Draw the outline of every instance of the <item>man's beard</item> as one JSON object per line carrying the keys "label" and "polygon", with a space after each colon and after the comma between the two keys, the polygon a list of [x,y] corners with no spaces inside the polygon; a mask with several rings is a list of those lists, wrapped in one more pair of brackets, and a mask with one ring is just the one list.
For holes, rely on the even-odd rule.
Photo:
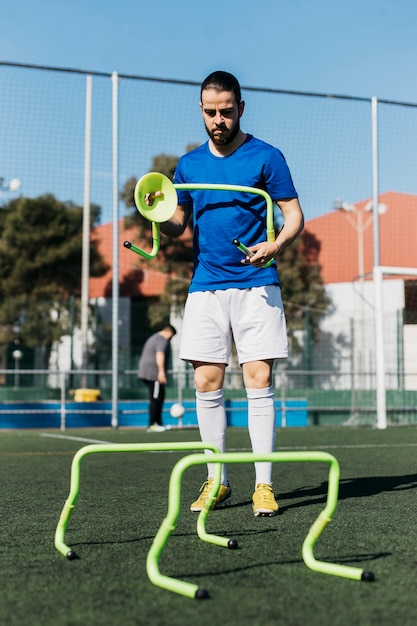
{"label": "man's beard", "polygon": [[209,130],[205,124],[206,131],[213,143],[217,146],[225,146],[231,144],[237,135],[240,129],[240,123],[239,118],[233,127],[228,131],[224,125],[216,129],[227,133],[220,136],[215,135],[214,132]]}

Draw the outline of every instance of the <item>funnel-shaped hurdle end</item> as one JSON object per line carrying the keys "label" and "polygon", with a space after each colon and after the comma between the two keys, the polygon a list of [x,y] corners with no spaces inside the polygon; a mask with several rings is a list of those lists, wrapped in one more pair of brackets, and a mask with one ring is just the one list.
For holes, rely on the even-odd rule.
{"label": "funnel-shaped hurdle end", "polygon": [[[176,190],[174,185],[168,177],[158,172],[150,172],[139,179],[135,187],[134,194],[134,198],[136,206],[141,215],[151,222],[161,223],[169,220],[174,214],[178,204],[178,199]],[[162,194],[155,197],[151,206],[144,201],[147,194],[159,192]]]}

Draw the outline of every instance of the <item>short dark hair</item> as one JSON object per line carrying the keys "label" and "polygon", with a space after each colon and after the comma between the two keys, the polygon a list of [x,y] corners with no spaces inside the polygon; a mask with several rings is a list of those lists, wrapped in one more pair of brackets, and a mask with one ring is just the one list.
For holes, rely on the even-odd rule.
{"label": "short dark hair", "polygon": [[213,89],[218,92],[225,91],[230,91],[234,93],[236,103],[239,105],[241,101],[241,90],[239,82],[235,76],[225,71],[215,71],[205,78],[201,86],[200,95],[200,99],[204,90],[209,89]]}
{"label": "short dark hair", "polygon": [[175,327],[170,324],[166,324],[160,329],[163,330],[169,330],[171,331],[173,336],[177,334],[177,331]]}

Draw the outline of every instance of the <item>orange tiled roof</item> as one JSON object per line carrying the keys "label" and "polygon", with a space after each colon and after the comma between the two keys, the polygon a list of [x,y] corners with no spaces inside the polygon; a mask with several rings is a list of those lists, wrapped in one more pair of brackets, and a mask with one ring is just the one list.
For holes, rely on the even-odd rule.
{"label": "orange tiled roof", "polygon": [[[356,213],[337,210],[319,217],[306,221],[305,229],[314,234],[321,243],[319,262],[322,267],[322,275],[325,284],[352,281],[359,276],[359,252],[360,230],[363,234],[363,247],[364,273],[371,273],[374,263],[373,240],[373,223],[372,212],[364,210],[370,199],[355,204],[356,211],[361,212],[362,222],[362,229]],[[402,267],[417,267],[417,196],[395,192],[387,192],[380,195],[379,202],[387,207],[387,211],[379,216],[380,246],[380,265]]]}
{"label": "orange tiled roof", "polygon": [[[136,228],[124,229],[124,219],[119,221],[119,282],[120,296],[136,296],[141,295],[145,297],[156,296],[163,292],[167,281],[167,275],[163,273],[149,269],[145,260],[122,245],[126,239],[137,245],[142,245],[147,250],[152,248],[151,228],[149,231],[149,241],[139,244],[135,241],[137,234]],[[112,267],[113,240],[113,227],[111,222],[96,227],[92,236],[98,241],[98,248],[108,266]],[[102,277],[90,277],[89,282],[89,298],[104,297],[111,297],[112,291],[112,268]]]}

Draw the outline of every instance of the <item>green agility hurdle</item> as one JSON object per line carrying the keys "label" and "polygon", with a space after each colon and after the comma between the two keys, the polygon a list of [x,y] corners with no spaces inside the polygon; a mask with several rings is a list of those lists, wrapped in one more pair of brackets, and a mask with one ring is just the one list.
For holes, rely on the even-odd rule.
{"label": "green agility hurdle", "polygon": [[[313,552],[314,545],[333,516],[337,505],[340,470],[337,460],[327,452],[277,452],[261,455],[250,453],[215,453],[210,456],[210,463],[215,463],[217,468],[221,464],[267,462],[320,462],[329,464],[328,488],[326,505],[311,527],[303,543],[302,554],[305,565],[314,571],[360,581],[374,581],[374,573],[359,568],[320,561],[315,558]],[[185,455],[173,468],[170,479],[169,489],[168,512],[155,537],[147,557],[146,567],[148,576],[152,583],[167,590],[192,598],[201,599],[209,597],[207,590],[196,585],[161,574],[158,562],[162,552],[176,526],[180,508],[181,483],[184,472],[192,466],[206,464],[208,457],[204,454]],[[205,526],[207,518],[216,496],[218,487],[213,487],[205,506],[197,518],[197,533],[201,540],[231,549],[238,548],[236,540],[207,533]]]}
{"label": "green agility hurdle", "polygon": [[[213,446],[199,442],[173,442],[169,443],[154,443],[142,444],[138,443],[126,444],[94,444],[86,445],[76,452],[73,458],[71,466],[70,483],[70,491],[61,513],[56,529],[54,544],[56,549],[70,560],[74,560],[77,556],[74,550],[69,547],[65,542],[65,533],[79,494],[80,484],[80,469],[81,461],[88,455],[96,453],[116,453],[162,451],[177,451],[210,450],[215,453],[218,453],[218,449]],[[221,469],[220,465],[216,466],[216,470],[214,480],[215,489],[218,490],[220,485]]]}

